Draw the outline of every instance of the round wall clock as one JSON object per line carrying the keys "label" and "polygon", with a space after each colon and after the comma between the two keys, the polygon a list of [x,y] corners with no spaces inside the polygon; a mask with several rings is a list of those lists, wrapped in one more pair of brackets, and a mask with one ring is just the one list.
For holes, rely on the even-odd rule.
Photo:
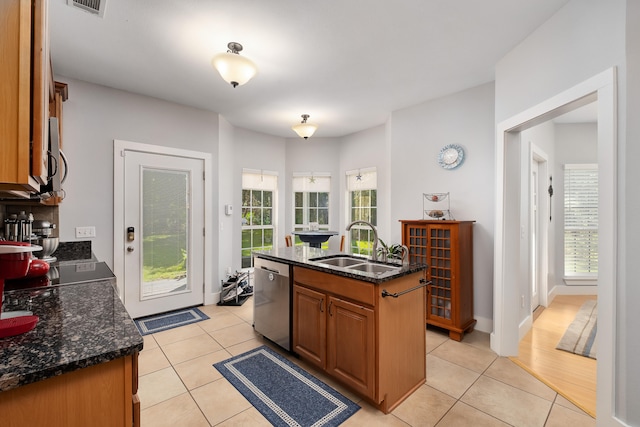
{"label": "round wall clock", "polygon": [[462,164],[464,157],[464,149],[460,146],[456,144],[448,144],[441,149],[438,156],[438,162],[441,167],[445,169],[454,169]]}

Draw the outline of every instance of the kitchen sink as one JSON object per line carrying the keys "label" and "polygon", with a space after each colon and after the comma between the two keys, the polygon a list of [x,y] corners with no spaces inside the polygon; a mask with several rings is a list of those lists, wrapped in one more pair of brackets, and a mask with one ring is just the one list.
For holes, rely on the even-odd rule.
{"label": "kitchen sink", "polygon": [[371,273],[383,273],[392,271],[396,271],[400,269],[400,267],[396,266],[383,265],[367,262],[347,267],[347,268],[351,270],[356,270]]}
{"label": "kitchen sink", "polygon": [[346,267],[355,265],[360,264],[367,261],[364,259],[357,259],[350,257],[337,257],[322,259],[313,259],[310,261],[315,261],[324,264],[341,267]]}
{"label": "kitchen sink", "polygon": [[313,258],[309,260],[312,261],[323,264],[328,266],[339,267],[349,270],[359,271],[368,273],[379,274],[401,270],[399,266],[395,266],[376,263],[366,258],[360,257],[355,257],[347,255],[338,255],[329,257]]}

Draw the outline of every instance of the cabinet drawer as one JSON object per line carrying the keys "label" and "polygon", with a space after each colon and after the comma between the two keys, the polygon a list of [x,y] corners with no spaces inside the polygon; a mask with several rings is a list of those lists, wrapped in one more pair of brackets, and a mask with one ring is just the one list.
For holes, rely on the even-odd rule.
{"label": "cabinet drawer", "polygon": [[371,306],[375,306],[375,285],[371,283],[356,280],[295,266],[294,269],[294,281],[319,290],[327,292],[358,302]]}

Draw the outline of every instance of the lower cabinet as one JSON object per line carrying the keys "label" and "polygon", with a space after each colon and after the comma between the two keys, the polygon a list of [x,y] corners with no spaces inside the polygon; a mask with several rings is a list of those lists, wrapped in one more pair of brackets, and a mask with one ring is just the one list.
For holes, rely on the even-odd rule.
{"label": "lower cabinet", "polygon": [[140,425],[140,408],[137,396],[137,353],[110,361],[57,376],[0,393],[0,413],[2,418],[1,425],[5,427],[39,426],[56,427],[72,427],[101,426],[108,427]]}
{"label": "lower cabinet", "polygon": [[[372,403],[385,413],[390,412],[426,380],[426,349],[424,320],[425,310],[425,288],[419,286],[424,273],[420,272],[398,278],[379,285],[295,266],[293,276],[293,351],[306,361],[322,370]],[[392,293],[410,292],[396,298],[382,297],[382,288]]]}
{"label": "lower cabinet", "polygon": [[318,292],[300,285],[294,285],[293,292],[294,304],[294,351],[313,364],[326,371],[366,397],[373,398],[375,381],[374,358],[375,339],[374,312],[372,308],[346,301],[323,292]]}
{"label": "lower cabinet", "polygon": [[327,365],[326,370],[332,375],[363,395],[370,398],[374,398],[375,372],[374,366],[375,360],[375,318],[373,309],[329,296],[329,303],[327,311],[328,320],[327,341]]}

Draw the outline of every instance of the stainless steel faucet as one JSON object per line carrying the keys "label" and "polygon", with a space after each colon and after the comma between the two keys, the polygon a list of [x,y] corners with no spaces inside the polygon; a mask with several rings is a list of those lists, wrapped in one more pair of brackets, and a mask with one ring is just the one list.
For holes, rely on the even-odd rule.
{"label": "stainless steel faucet", "polygon": [[346,231],[350,231],[353,225],[358,224],[363,224],[369,226],[372,230],[374,235],[372,260],[377,262],[378,258],[377,250],[378,246],[378,236],[377,231],[374,225],[369,222],[361,220],[358,220],[351,223],[346,227]]}

